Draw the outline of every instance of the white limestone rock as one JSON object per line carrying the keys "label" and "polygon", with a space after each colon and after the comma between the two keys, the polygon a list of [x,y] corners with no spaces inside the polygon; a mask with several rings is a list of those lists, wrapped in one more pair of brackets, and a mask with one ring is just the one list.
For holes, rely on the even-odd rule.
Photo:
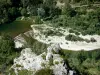
{"label": "white limestone rock", "polygon": [[47,53],[46,58],[47,62],[48,61],[51,59],[53,59],[53,55],[51,53]]}
{"label": "white limestone rock", "polygon": [[64,64],[57,64],[59,65],[54,65],[53,67],[53,71],[55,75],[68,75],[67,72],[66,68],[62,65]]}
{"label": "white limestone rock", "polygon": [[53,44],[47,48],[48,52],[51,53],[53,52],[58,53],[60,52],[61,48],[58,42],[57,44]]}
{"label": "white limestone rock", "polygon": [[[18,70],[22,70],[25,69],[31,71],[33,71],[33,75],[34,75],[35,72],[48,66],[51,68],[49,69],[52,69],[54,74],[57,75],[67,75],[67,68],[66,70],[67,66],[64,65],[64,61],[62,57],[61,59],[61,56],[59,54],[55,54],[52,52],[47,51],[47,53],[45,52],[39,55],[36,55],[35,52],[34,54],[30,48],[25,48],[27,49],[23,49],[21,52],[21,55],[17,58],[14,59],[14,65],[10,68],[13,68],[15,71],[16,75],[18,75]],[[53,63],[53,65],[48,64],[50,63],[50,59],[54,60],[52,61]],[[52,48],[51,51],[53,49],[54,45],[53,47],[52,45],[48,48]],[[21,65],[19,67],[15,65]],[[45,66],[41,65],[44,64],[45,64]],[[45,58],[47,59],[44,59]]]}

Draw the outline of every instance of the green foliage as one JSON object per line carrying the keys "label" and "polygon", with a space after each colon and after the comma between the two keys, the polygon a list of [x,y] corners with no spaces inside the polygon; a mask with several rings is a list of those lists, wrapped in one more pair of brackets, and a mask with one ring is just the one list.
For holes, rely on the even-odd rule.
{"label": "green foliage", "polygon": [[60,30],[54,30],[56,31],[52,30],[48,29],[48,30],[43,32],[43,34],[47,37],[48,36],[52,36],[57,35],[58,36],[62,36],[63,34],[58,31]]}
{"label": "green foliage", "polygon": [[0,0],[0,9],[1,7],[0,12],[0,24],[10,22],[16,19],[16,17],[20,16],[20,13],[18,9],[20,3],[19,0],[16,2],[13,1],[15,0]]}
{"label": "green foliage", "polygon": [[35,20],[35,24],[42,24],[44,22],[42,22],[40,17],[38,16],[36,16],[34,22]]}
{"label": "green foliage", "polygon": [[97,41],[93,38],[91,38],[90,40],[91,42],[95,42]]}
{"label": "green foliage", "polygon": [[100,64],[99,66],[100,60],[99,62],[100,58],[100,53],[99,55],[100,50],[98,49],[99,50],[89,51],[82,51],[84,50],[80,51],[73,51],[63,50],[63,54],[64,53],[62,57],[64,58],[68,58],[64,61],[69,65],[70,68],[76,70],[78,75],[93,75],[91,74],[95,75],[99,75],[100,71]]}
{"label": "green foliage", "polygon": [[75,35],[79,35],[81,34],[77,31],[70,29],[69,32],[71,33],[75,33]]}
{"label": "green foliage", "polygon": [[0,38],[0,57],[1,61],[0,59],[0,64],[5,63],[11,59],[11,58],[8,57],[10,56],[14,53],[12,52],[15,52],[15,47],[14,49],[15,45],[14,42],[12,38],[6,35],[2,36]]}
{"label": "green foliage", "polygon": [[50,9],[54,7],[55,5],[54,0],[45,0],[44,3],[45,6],[50,8]]}
{"label": "green foliage", "polygon": [[21,15],[24,16],[28,15],[27,14],[27,12],[26,8],[23,8],[21,11]]}
{"label": "green foliage", "polygon": [[19,10],[15,7],[12,7],[8,9],[8,13],[10,14],[7,14],[8,16],[14,19],[20,15],[20,14]]}
{"label": "green foliage", "polygon": [[[59,17],[52,19],[53,26],[59,27],[57,26],[62,27],[60,26],[64,27],[68,27],[72,29],[73,31],[70,30],[71,34],[72,33],[74,32],[76,35],[79,35],[78,31],[79,32],[83,34],[84,35],[88,34],[91,35],[96,34],[100,34],[100,26],[99,22],[100,20],[100,16],[97,14],[100,14],[100,11],[99,13],[100,8],[95,7],[94,9],[85,7],[80,8],[76,8],[74,9],[70,7],[68,9],[66,6],[66,13],[62,14],[64,15],[59,15]],[[70,12],[67,12],[72,10],[72,9],[78,14],[74,15],[71,15]],[[65,10],[64,8],[62,12]],[[76,30],[77,32],[75,32]]]}
{"label": "green foliage", "polygon": [[80,37],[73,35],[70,34],[66,36],[65,39],[71,41],[83,41],[85,40]]}
{"label": "green foliage", "polygon": [[39,15],[42,19],[45,15],[45,10],[42,8],[38,8],[37,13],[38,13],[38,17]]}
{"label": "green foliage", "polygon": [[63,14],[68,15],[66,16],[74,17],[76,15],[76,11],[70,6],[72,5],[66,4],[68,5],[64,7],[62,13]]}
{"label": "green foliage", "polygon": [[8,72],[12,75],[16,75],[14,71],[14,69],[12,69]]}
{"label": "green foliage", "polygon": [[42,57],[45,61],[46,59],[46,55],[44,54],[42,54]]}
{"label": "green foliage", "polygon": [[[47,49],[47,45],[43,43],[37,41],[36,39],[32,38],[32,36],[31,35],[27,36],[23,34],[22,35],[22,36],[25,40],[26,42],[24,46],[24,47],[28,48],[27,47],[32,49],[33,52],[37,54],[40,54],[46,51]],[[34,36],[34,35],[33,34],[33,36]]]}
{"label": "green foliage", "polygon": [[40,70],[39,70],[34,74],[37,75],[53,75],[53,71],[51,69],[45,68]]}
{"label": "green foliage", "polygon": [[44,67],[45,67],[45,63],[41,63],[41,66]]}
{"label": "green foliage", "polygon": [[[33,72],[31,71],[29,71],[25,69],[21,70],[19,70],[18,73],[18,75],[33,75]],[[14,69],[11,69],[7,75],[9,74],[12,75],[16,75]]]}
{"label": "green foliage", "polygon": [[18,75],[33,75],[33,72],[32,71],[24,70],[19,70]]}
{"label": "green foliage", "polygon": [[40,4],[44,1],[42,0],[21,0],[21,4],[22,2],[23,7],[27,7],[28,5],[35,6]]}
{"label": "green foliage", "polygon": [[49,60],[49,64],[50,66],[54,65],[53,62],[53,58],[50,58]]}
{"label": "green foliage", "polygon": [[70,29],[69,31],[70,33],[74,33],[74,30]]}
{"label": "green foliage", "polygon": [[52,8],[50,11],[50,17],[53,17],[61,15],[61,9],[57,8]]}
{"label": "green foliage", "polygon": [[24,67],[18,64],[16,64],[16,67]]}
{"label": "green foliage", "polygon": [[60,63],[58,61],[54,61],[56,62],[54,63],[58,65]]}
{"label": "green foliage", "polygon": [[[5,35],[0,35],[0,60],[1,58],[0,63],[0,71],[1,73],[6,72],[8,73],[8,68],[10,65],[10,68],[13,63],[14,58],[18,56],[20,54],[17,50],[16,48],[15,50],[15,44],[13,38],[10,37],[10,36],[3,34]],[[14,74],[12,71],[12,75]],[[20,50],[20,49],[19,48],[19,50]]]}

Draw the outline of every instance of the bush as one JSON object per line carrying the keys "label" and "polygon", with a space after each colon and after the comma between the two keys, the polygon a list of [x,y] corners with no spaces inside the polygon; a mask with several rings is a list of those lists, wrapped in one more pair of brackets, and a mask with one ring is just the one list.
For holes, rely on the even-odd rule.
{"label": "bush", "polygon": [[47,68],[43,68],[45,69],[38,70],[35,74],[36,75],[54,75],[52,70]]}
{"label": "bush", "polygon": [[28,15],[27,14],[27,12],[26,8],[23,8],[21,11],[21,15],[24,16]]}
{"label": "bush", "polygon": [[100,49],[96,49],[98,50],[88,51],[76,51],[62,50],[64,54],[63,53],[63,58],[67,58],[65,61],[65,63],[66,61],[69,66],[68,67],[75,70],[76,72],[77,70],[77,75],[92,75],[93,74],[98,75],[100,72],[99,73],[100,69],[99,67],[100,61],[99,62],[100,58],[99,55],[100,55],[99,51],[100,53]]}
{"label": "bush", "polygon": [[60,63],[57,61],[55,61],[55,64],[58,65]]}
{"label": "bush", "polygon": [[24,70],[19,70],[18,75],[33,75],[33,72],[32,71]]}
{"label": "bush", "polygon": [[64,38],[69,41],[83,41],[85,40],[77,36],[69,34],[70,35],[68,35]]}
{"label": "bush", "polygon": [[47,51],[47,45],[43,43],[39,42],[31,36],[32,35],[27,36],[23,34],[22,33],[22,37],[25,39],[26,43],[25,42],[24,47],[27,48],[27,47],[32,49],[33,52],[39,55],[40,54],[46,51]]}
{"label": "bush", "polygon": [[35,18],[35,24],[42,24],[44,22],[42,22],[40,17],[38,16],[36,17]]}
{"label": "bush", "polygon": [[70,29],[69,32],[71,33],[75,33],[75,35],[80,35],[80,33],[74,30]]}
{"label": "bush", "polygon": [[38,8],[37,13],[38,11],[38,16],[42,17],[41,18],[45,17],[45,10],[42,8]]}
{"label": "bush", "polygon": [[91,42],[95,42],[97,41],[93,38],[91,38],[90,40]]}
{"label": "bush", "polygon": [[75,32],[76,35],[80,35],[80,33],[79,32]]}
{"label": "bush", "polygon": [[16,64],[16,67],[24,67],[18,64]]}
{"label": "bush", "polygon": [[42,57],[45,61],[46,59],[46,55],[44,54],[42,54]]}
{"label": "bush", "polygon": [[14,71],[14,69],[12,69],[9,71],[10,75],[16,75]]}
{"label": "bush", "polygon": [[57,30],[58,31],[56,31],[48,29],[48,30],[43,32],[46,37],[49,36],[61,36],[64,35]]}
{"label": "bush", "polygon": [[10,36],[6,35],[2,35],[4,36],[1,36],[0,41],[0,60],[1,58],[0,64],[3,63],[4,63],[10,60],[11,58],[8,57],[13,55],[12,54],[15,52],[15,47],[14,49],[15,45],[14,41]]}
{"label": "bush", "polygon": [[45,63],[41,63],[41,66],[44,67],[45,67]]}
{"label": "bush", "polygon": [[54,65],[53,62],[53,58],[50,58],[49,60],[49,64],[50,66]]}
{"label": "bush", "polygon": [[68,16],[73,17],[78,13],[70,6],[72,5],[66,4],[68,5],[64,7],[62,13],[63,14],[67,15]]}
{"label": "bush", "polygon": [[74,30],[70,29],[69,31],[70,33],[74,33]]}

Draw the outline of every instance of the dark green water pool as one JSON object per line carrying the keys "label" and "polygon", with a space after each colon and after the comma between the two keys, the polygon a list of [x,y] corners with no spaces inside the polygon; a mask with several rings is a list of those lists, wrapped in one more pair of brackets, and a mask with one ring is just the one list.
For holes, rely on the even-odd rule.
{"label": "dark green water pool", "polygon": [[30,25],[33,23],[30,21],[20,21],[22,20],[18,21],[16,20],[14,21],[13,22],[8,24],[4,24],[0,26],[0,33],[4,33],[8,34],[13,37],[17,36],[18,34],[23,33],[31,29]]}

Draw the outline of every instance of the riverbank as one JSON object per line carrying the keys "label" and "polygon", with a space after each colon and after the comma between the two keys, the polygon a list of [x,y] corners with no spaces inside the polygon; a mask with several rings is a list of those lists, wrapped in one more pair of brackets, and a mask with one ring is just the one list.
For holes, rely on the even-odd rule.
{"label": "riverbank", "polygon": [[[31,28],[34,29],[25,33],[27,36],[27,34],[31,34],[34,33],[34,36],[31,36],[36,39],[40,42],[48,44],[59,43],[61,48],[67,50],[71,50],[78,51],[83,50],[88,51],[96,49],[99,49],[100,47],[100,36],[98,35],[88,35],[84,36],[80,35],[76,35],[78,36],[84,39],[91,40],[89,39],[93,38],[97,41],[96,42],[92,42],[80,41],[69,41],[65,39],[66,36],[70,34],[72,33],[69,33],[68,30],[69,29],[59,28],[60,29],[56,28],[50,27],[50,25],[43,24],[39,25],[31,25]],[[19,47],[23,46],[23,43],[21,43],[25,40],[23,39],[22,38],[20,34],[18,37],[17,35],[16,39],[15,37],[16,43],[17,48],[19,45]],[[48,30],[53,30],[55,31],[52,33],[50,35],[50,31],[48,35],[47,36]],[[73,32],[72,34],[75,35]],[[56,30],[56,33],[54,33],[55,32]]]}

